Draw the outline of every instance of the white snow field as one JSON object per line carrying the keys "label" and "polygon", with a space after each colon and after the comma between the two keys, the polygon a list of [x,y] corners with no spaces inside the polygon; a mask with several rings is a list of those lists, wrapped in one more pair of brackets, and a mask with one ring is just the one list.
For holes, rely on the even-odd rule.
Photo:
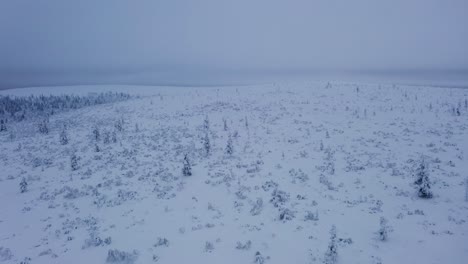
{"label": "white snow field", "polygon": [[[129,93],[131,98],[49,113],[46,132],[41,125],[45,117],[27,112],[23,121],[13,120],[6,112],[0,115],[5,121],[5,131],[0,132],[0,263],[126,263],[266,263],[359,263],[384,264],[423,263],[468,264],[468,89],[372,84],[302,82],[236,87],[199,87],[85,86],[17,89],[0,91],[0,96],[12,98],[34,95],[69,94],[84,96],[108,91]],[[424,185],[432,197],[421,197],[420,188]],[[183,176],[185,154],[189,160],[186,169],[192,176]],[[424,175],[423,184],[417,185],[418,175]]]}

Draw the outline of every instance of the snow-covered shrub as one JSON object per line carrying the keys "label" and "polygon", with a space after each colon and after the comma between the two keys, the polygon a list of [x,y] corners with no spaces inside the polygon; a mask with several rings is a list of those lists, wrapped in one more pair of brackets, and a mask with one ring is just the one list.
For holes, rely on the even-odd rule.
{"label": "snow-covered shrub", "polygon": [[327,250],[325,254],[324,260],[324,264],[333,264],[337,263],[337,255],[338,257],[337,248],[337,242],[336,227],[333,225],[330,231],[330,242],[328,246]]}
{"label": "snow-covered shrub", "polygon": [[252,216],[258,215],[260,214],[263,208],[263,200],[261,198],[257,198],[256,202],[255,202],[253,207],[250,212]]}
{"label": "snow-covered shrub", "polygon": [[83,246],[82,245],[82,249],[87,249],[85,248],[104,246],[109,245],[113,242],[112,241],[111,237],[107,237],[103,239],[101,237],[97,236],[93,233],[92,233],[90,237],[91,238],[86,239]]}
{"label": "snow-covered shrub", "polygon": [[254,261],[255,264],[263,264],[265,263],[265,259],[258,250],[255,254]]}
{"label": "snow-covered shrub", "polygon": [[296,180],[298,180],[302,183],[306,182],[309,178],[307,174],[306,174],[300,169],[299,169],[296,171],[295,169],[291,169],[289,172],[290,175],[293,180],[291,181],[294,183],[296,183]]}
{"label": "snow-covered shrub", "polygon": [[295,212],[287,208],[282,208],[280,209],[279,220],[280,220],[284,222],[291,220],[295,217]]}
{"label": "snow-covered shrub", "polygon": [[13,257],[13,255],[10,249],[8,248],[0,247],[0,260],[1,262],[11,260]]}
{"label": "snow-covered shrub", "polygon": [[272,189],[276,189],[278,187],[278,183],[275,182],[271,180],[266,182],[262,185],[262,189],[267,192],[271,190]]}
{"label": "snow-covered shrub", "polygon": [[318,221],[319,219],[319,215],[317,210],[315,213],[314,213],[310,211],[307,211],[307,212],[305,216],[305,221]]}
{"label": "snow-covered shrub", "polygon": [[207,252],[212,252],[214,250],[214,246],[212,242],[207,241],[205,244],[204,251]]}
{"label": "snow-covered shrub", "polygon": [[115,250],[109,250],[108,253],[106,261],[107,263],[120,264],[134,264],[139,254],[135,251],[131,252],[131,253],[118,250],[114,249]]}
{"label": "snow-covered shrub", "polygon": [[169,240],[165,238],[158,237],[157,240],[157,242],[152,246],[157,247],[162,247],[160,246],[168,247],[169,245]]}
{"label": "snow-covered shrub", "polygon": [[243,244],[241,242],[237,242],[236,249],[241,250],[250,250],[251,246],[251,244],[252,244],[250,240],[249,240]]}
{"label": "snow-covered shrub", "polygon": [[275,189],[272,194],[272,199],[271,197],[270,201],[274,206],[275,207],[279,207],[284,205],[289,199],[289,194],[284,191],[283,191],[276,189]]}
{"label": "snow-covered shrub", "polygon": [[19,264],[30,264],[32,259],[30,257],[26,257],[22,260],[24,261],[19,262]]}

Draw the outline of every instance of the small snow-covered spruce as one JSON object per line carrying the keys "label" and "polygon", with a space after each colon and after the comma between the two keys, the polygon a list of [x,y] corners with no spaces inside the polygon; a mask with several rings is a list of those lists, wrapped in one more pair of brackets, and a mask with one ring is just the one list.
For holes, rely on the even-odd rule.
{"label": "small snow-covered spruce", "polygon": [[226,154],[231,155],[232,155],[234,151],[233,146],[232,138],[231,135],[229,135],[226,149]]}
{"label": "small snow-covered spruce", "polygon": [[426,164],[424,159],[422,159],[419,164],[418,168],[416,170],[416,178],[415,184],[419,185],[422,183],[424,176],[425,178],[428,174],[427,168],[427,164]]}
{"label": "small snow-covered spruce", "polygon": [[104,144],[109,144],[110,142],[110,132],[106,131],[104,133],[104,138],[103,140]]}
{"label": "small snow-covered spruce", "polygon": [[100,139],[100,132],[98,127],[96,126],[95,125],[92,132],[93,136],[93,137],[95,141],[99,141]]}
{"label": "small snow-covered spruce", "polygon": [[465,180],[465,201],[468,202],[468,176]]}
{"label": "small snow-covered spruce", "polygon": [[255,254],[254,263],[257,264],[263,264],[265,263],[265,259],[258,250]]}
{"label": "small snow-covered spruce", "polygon": [[337,244],[336,227],[333,225],[330,231],[330,242],[328,246],[327,250],[325,254],[324,260],[324,264],[333,264],[337,263]]}
{"label": "small snow-covered spruce", "polygon": [[417,179],[415,182],[415,184],[419,185],[418,192],[418,196],[421,198],[432,198],[432,193],[430,189],[431,189],[428,171],[427,169],[427,165],[424,160],[422,160],[419,167],[418,168],[416,173]]}
{"label": "small snow-covered spruce", "polygon": [[214,250],[214,246],[213,243],[212,243],[208,241],[205,243],[205,247],[204,251],[207,252],[212,252]]}
{"label": "small snow-covered spruce", "polygon": [[112,134],[112,143],[117,143],[117,136],[116,131],[113,131]]}
{"label": "small snow-covered spruce", "polygon": [[388,220],[386,218],[382,217],[380,219],[380,228],[378,232],[379,238],[382,241],[386,241],[388,237],[389,228],[388,224],[387,226]]}
{"label": "small snow-covered spruce", "polygon": [[27,190],[27,188],[28,184],[25,178],[23,177],[19,185],[20,187],[20,191],[21,193],[25,193]]}
{"label": "small snow-covered spruce", "polygon": [[59,137],[60,139],[60,144],[63,145],[64,145],[68,144],[69,140],[68,137],[65,126],[60,133]]}
{"label": "small snow-covered spruce", "polygon": [[207,131],[209,130],[209,121],[208,116],[205,116],[204,122],[203,125],[204,130]]}
{"label": "small snow-covered spruce", "polygon": [[98,144],[95,144],[95,152],[100,152],[101,150]]}
{"label": "small snow-covered spruce", "polygon": [[185,154],[183,164],[183,169],[182,171],[184,176],[190,176],[192,175],[192,171],[190,162],[187,154]]}
{"label": "small snow-covered spruce", "polygon": [[70,158],[71,166],[72,171],[74,171],[78,170],[78,158],[75,153],[73,153]]}
{"label": "small snow-covered spruce", "polygon": [[320,144],[320,151],[323,151],[324,149],[323,141],[321,139]]}
{"label": "small snow-covered spruce", "polygon": [[46,119],[44,120],[42,120],[38,125],[38,131],[42,134],[48,134],[49,132],[48,124],[48,120]]}
{"label": "small snow-covered spruce", "polygon": [[327,138],[330,138],[329,132],[327,130],[326,133],[325,137]]}
{"label": "small snow-covered spruce", "polygon": [[210,153],[211,148],[209,136],[207,131],[203,139],[203,144],[205,151],[206,156],[208,156]]}
{"label": "small snow-covered spruce", "polygon": [[224,131],[228,131],[227,121],[224,117],[223,119],[223,127]]}
{"label": "small snow-covered spruce", "polygon": [[124,121],[122,117],[121,119],[120,119],[116,121],[114,127],[115,125],[115,127],[118,132],[122,132],[123,131],[123,127]]}
{"label": "small snow-covered spruce", "polygon": [[4,119],[0,120],[0,132],[7,131],[7,129],[5,121],[3,120]]}

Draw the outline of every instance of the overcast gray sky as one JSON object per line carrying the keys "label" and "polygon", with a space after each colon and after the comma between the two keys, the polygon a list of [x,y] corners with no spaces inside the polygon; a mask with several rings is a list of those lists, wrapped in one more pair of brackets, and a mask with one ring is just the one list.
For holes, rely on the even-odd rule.
{"label": "overcast gray sky", "polygon": [[135,72],[150,68],[157,71],[185,72],[194,69],[278,70],[319,69],[468,69],[468,0],[326,0],[322,1],[302,0],[152,0],[1,0],[0,5],[0,72],[11,84],[28,73],[62,73],[79,72],[90,75],[96,75],[113,72]]}

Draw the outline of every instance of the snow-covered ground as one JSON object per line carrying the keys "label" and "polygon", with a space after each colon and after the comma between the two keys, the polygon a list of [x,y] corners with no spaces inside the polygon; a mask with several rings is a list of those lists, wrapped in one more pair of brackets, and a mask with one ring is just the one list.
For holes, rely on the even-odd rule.
{"label": "snow-covered ground", "polygon": [[[0,95],[28,96],[32,94],[73,94],[84,96],[91,92],[112,91],[130,93],[131,99],[54,113],[49,119],[49,133],[38,133],[36,118],[7,123],[7,131],[0,132],[0,263],[7,263],[266,263],[333,263],[336,248],[336,263],[438,263],[465,264],[468,260],[468,203],[467,198],[468,156],[468,89],[392,85],[302,82],[252,86],[199,88],[124,86],[84,86],[20,89],[0,91]],[[417,174],[421,173],[421,164],[427,164],[423,172],[429,178],[433,198],[425,199],[418,196]],[[190,162],[191,176],[183,176],[184,155]],[[69,143],[60,142],[64,130]],[[96,127],[100,135],[97,140],[94,134]],[[379,224],[382,218],[388,221],[386,225]],[[336,238],[331,232],[333,225],[336,229]]]}

